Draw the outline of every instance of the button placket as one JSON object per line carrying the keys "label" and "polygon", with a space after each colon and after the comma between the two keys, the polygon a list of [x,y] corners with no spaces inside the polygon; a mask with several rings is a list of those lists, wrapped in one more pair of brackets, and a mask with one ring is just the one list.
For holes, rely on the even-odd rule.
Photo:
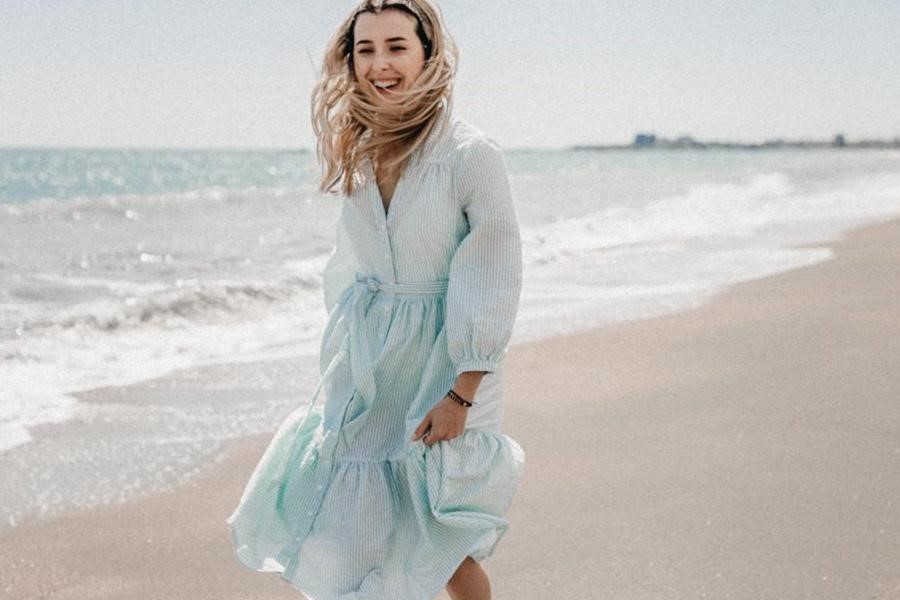
{"label": "button placket", "polygon": [[[395,212],[402,207],[397,205],[402,203],[408,182],[407,180],[415,175],[410,171],[415,168],[415,158],[413,158],[398,178],[392,198],[389,204],[389,209],[385,212],[384,205],[371,162],[366,163],[370,179],[368,183],[370,204],[375,215],[375,223],[382,248],[382,256],[390,273],[391,281],[395,281],[396,275],[394,271],[393,255],[390,234],[391,223],[396,219]],[[414,152],[414,157],[421,151],[421,147]]]}
{"label": "button placket", "polygon": [[[315,476],[319,481],[315,488],[319,491],[311,508],[305,512],[308,517],[313,517],[321,507],[324,500],[326,484],[333,479],[335,463],[334,458],[337,447],[337,433],[329,432],[323,439],[320,447],[322,451],[320,455],[321,459]],[[308,536],[313,524],[313,519],[308,519],[306,523],[299,526],[293,536],[293,543],[281,549],[280,559],[286,557],[288,561],[288,571],[296,569],[299,552],[302,542]]]}

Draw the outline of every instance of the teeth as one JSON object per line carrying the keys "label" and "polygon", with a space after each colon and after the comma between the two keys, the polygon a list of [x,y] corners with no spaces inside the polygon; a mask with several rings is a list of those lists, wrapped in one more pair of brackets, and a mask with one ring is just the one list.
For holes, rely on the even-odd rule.
{"label": "teeth", "polygon": [[376,87],[384,88],[389,87],[398,83],[399,83],[399,79],[395,79],[393,80],[377,80],[373,82]]}

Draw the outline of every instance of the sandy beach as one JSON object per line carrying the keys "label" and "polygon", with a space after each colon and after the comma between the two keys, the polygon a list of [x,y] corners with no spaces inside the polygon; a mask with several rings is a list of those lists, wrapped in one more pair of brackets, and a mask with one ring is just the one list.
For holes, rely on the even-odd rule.
{"label": "sandy beach", "polygon": [[[523,446],[527,455],[526,476],[508,516],[512,526],[494,556],[485,561],[497,600],[566,599],[652,600],[675,599],[900,599],[900,219],[854,230],[834,245],[835,260],[731,287],[704,306],[683,313],[515,346],[507,358],[505,431]],[[0,534],[0,597],[20,599],[296,599],[300,595],[277,575],[248,572],[235,560],[225,522],[271,433],[236,443],[225,459],[175,491],[146,496],[127,505],[103,507],[24,524]]]}

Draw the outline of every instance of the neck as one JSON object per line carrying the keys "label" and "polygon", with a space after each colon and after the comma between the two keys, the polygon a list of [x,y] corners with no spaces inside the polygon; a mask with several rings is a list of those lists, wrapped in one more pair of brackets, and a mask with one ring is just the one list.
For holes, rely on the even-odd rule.
{"label": "neck", "polygon": [[399,146],[393,146],[391,147],[381,149],[375,157],[375,165],[380,170],[385,169],[384,165],[387,161],[400,154],[400,150]]}

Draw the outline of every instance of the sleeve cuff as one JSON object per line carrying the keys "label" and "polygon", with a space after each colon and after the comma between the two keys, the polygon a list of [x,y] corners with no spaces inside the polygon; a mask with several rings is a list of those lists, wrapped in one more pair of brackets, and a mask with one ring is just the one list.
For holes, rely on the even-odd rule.
{"label": "sleeve cuff", "polygon": [[456,364],[456,374],[458,377],[461,373],[469,371],[476,371],[495,372],[497,369],[498,361],[486,359],[468,359],[460,362]]}

